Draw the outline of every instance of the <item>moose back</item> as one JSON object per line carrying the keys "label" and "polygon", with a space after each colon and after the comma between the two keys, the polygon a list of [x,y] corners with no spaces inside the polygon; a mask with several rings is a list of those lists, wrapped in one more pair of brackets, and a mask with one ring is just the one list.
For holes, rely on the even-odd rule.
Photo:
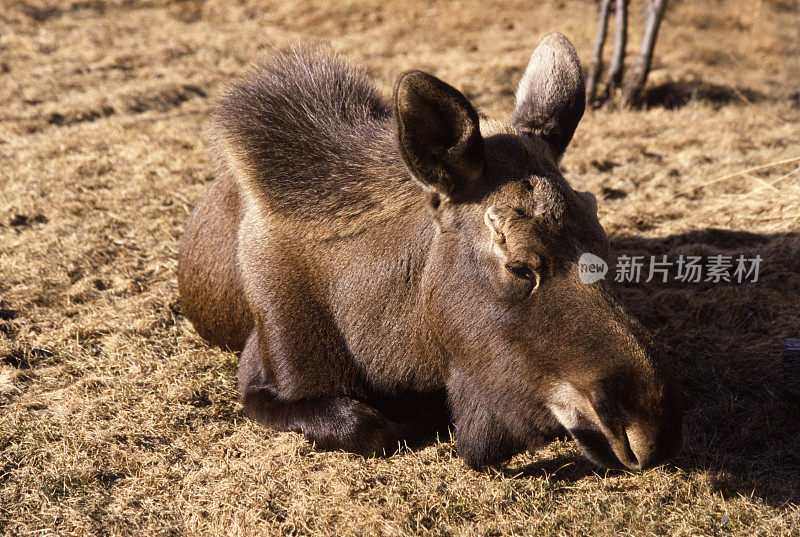
{"label": "moose back", "polygon": [[559,434],[569,433],[589,459],[600,465],[642,469],[661,463],[679,452],[683,444],[682,413],[677,389],[664,361],[641,326],[612,299],[602,281],[587,285],[578,278],[577,262],[583,252],[607,255],[608,241],[598,220],[595,196],[571,189],[557,166],[584,112],[584,80],[576,52],[564,36],[550,33],[536,47],[517,89],[515,107],[507,121],[483,120],[461,92],[427,73],[409,70],[397,78],[391,103],[385,100],[362,71],[331,52],[299,47],[273,55],[226,89],[211,120],[211,148],[217,176],[189,219],[180,247],[179,286],[184,311],[202,337],[214,344],[240,351],[238,384],[247,417],[278,430],[300,431],[320,448],[370,454],[396,450],[399,441],[415,441],[452,422],[459,453],[473,468],[498,463],[526,449],[537,449]]}

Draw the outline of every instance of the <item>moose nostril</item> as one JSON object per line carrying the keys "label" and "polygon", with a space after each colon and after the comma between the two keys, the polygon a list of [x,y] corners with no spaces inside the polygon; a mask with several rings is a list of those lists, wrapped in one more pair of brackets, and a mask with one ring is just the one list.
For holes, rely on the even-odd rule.
{"label": "moose nostril", "polygon": [[682,427],[676,430],[666,431],[662,430],[652,434],[648,434],[645,429],[635,426],[628,426],[625,432],[632,457],[630,461],[634,464],[625,464],[632,469],[642,471],[659,465],[678,455],[683,450],[684,438]]}
{"label": "moose nostril", "polygon": [[630,427],[625,430],[626,448],[627,461],[623,461],[626,466],[634,470],[641,470],[642,468],[641,461],[634,446],[638,438],[634,432],[632,435],[632,428]]}
{"label": "moose nostril", "polygon": [[626,466],[634,470],[641,471],[656,466],[668,458],[659,454],[663,451],[654,440],[654,435],[647,434],[642,428],[635,426],[628,426],[625,431],[631,460]]}

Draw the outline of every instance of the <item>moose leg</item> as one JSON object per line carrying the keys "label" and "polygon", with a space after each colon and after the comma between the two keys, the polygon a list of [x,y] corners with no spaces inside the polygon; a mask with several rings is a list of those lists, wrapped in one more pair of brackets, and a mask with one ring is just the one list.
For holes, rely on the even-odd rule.
{"label": "moose leg", "polygon": [[209,186],[203,197],[192,212],[180,242],[178,268],[178,279],[180,298],[184,313],[194,326],[200,335],[212,344],[238,351],[242,349],[246,339],[253,326],[253,319],[243,294],[240,276],[236,263],[237,235],[239,226],[240,200],[237,186],[233,178],[223,173]]}
{"label": "moose leg", "polygon": [[254,329],[247,341],[240,357],[238,376],[238,385],[246,416],[263,425],[282,431],[301,432],[321,450],[341,450],[366,455],[396,452],[401,436],[398,425],[388,420],[375,409],[361,402],[343,395],[323,395],[293,400],[283,398],[267,380],[262,359],[263,346],[259,344],[258,332]]}

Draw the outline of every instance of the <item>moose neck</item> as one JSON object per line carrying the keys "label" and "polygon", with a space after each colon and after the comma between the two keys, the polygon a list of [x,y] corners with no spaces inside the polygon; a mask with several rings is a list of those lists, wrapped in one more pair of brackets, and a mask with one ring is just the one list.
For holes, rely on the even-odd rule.
{"label": "moose neck", "polygon": [[[422,283],[432,245],[438,231],[429,196],[407,170],[398,151],[393,122],[387,122],[358,130],[350,144],[334,141],[341,151],[337,159],[321,160],[324,176],[313,177],[309,174],[289,183],[282,177],[258,176],[241,183],[248,221],[269,222],[270,236],[241,237],[253,251],[255,260],[275,257],[267,245],[277,243],[291,252],[292,258],[305,260],[303,270],[309,271],[309,282],[322,303],[327,303],[354,360],[359,361],[362,373],[371,378],[375,387],[431,391],[441,389],[444,365],[424,319],[423,308],[425,302]],[[320,158],[332,151],[316,148]],[[245,222],[245,229],[264,229]],[[281,182],[283,190],[277,191],[275,181]]]}
{"label": "moose neck", "polygon": [[[324,262],[327,270],[341,275],[331,279],[330,297],[350,350],[365,361],[365,371],[381,371],[374,380],[391,378],[393,383],[400,388],[427,391],[440,389],[445,366],[444,360],[425,322],[424,313],[425,296],[422,284],[434,240],[438,232],[434,209],[430,206],[429,197],[410,175],[397,154],[392,138],[377,151],[372,151],[371,171],[362,175],[362,184],[370,193],[367,214],[360,213],[338,229],[336,235],[328,238]],[[368,340],[362,337],[365,329],[370,335]]]}

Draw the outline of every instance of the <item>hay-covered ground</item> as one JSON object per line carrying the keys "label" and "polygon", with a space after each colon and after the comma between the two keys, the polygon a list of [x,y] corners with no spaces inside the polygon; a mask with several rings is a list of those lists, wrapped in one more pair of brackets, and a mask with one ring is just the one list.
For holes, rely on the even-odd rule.
{"label": "hay-covered ground", "polygon": [[[796,0],[673,0],[663,28],[645,109],[587,113],[562,164],[573,187],[594,191],[616,254],[762,256],[759,281],[738,285],[660,283],[616,286],[624,303],[650,328],[672,357],[688,406],[686,450],[674,463],[640,474],[598,471],[582,460],[570,441],[515,459],[506,467],[483,473],[467,469],[448,441],[396,456],[367,460],[347,454],[314,452],[300,435],[276,433],[245,421],[235,387],[236,356],[205,345],[182,316],[176,286],[176,246],[189,211],[211,178],[202,125],[222,84],[243,70],[261,49],[307,39],[323,39],[364,64],[387,92],[396,74],[407,68],[427,69],[464,90],[485,115],[508,115],[516,83],[529,53],[543,34],[557,29],[571,37],[586,65],[595,32],[595,3],[589,0],[408,2],[360,1],[284,2],[170,0],[18,0],[0,3],[0,533],[11,535],[222,535],[309,534],[336,535],[538,535],[551,534],[800,535],[800,409],[780,394],[782,340],[800,336],[800,182],[797,163],[774,164],[800,155],[800,34]],[[633,0],[630,52],[638,48],[641,32],[641,1]]]}

